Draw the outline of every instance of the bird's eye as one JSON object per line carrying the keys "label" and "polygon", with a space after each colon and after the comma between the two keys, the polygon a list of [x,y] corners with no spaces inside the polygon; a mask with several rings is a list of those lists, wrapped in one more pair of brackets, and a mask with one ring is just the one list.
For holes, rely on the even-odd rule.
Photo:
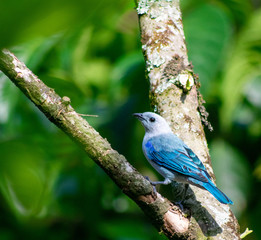
{"label": "bird's eye", "polygon": [[153,117],[152,116],[149,120],[151,121],[149,122],[155,122],[155,118]]}

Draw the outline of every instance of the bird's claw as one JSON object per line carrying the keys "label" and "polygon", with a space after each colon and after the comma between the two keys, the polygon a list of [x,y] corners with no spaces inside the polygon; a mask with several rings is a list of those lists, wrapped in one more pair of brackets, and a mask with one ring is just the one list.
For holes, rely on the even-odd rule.
{"label": "bird's claw", "polygon": [[144,178],[150,182],[151,182],[150,178],[148,176],[144,176]]}
{"label": "bird's claw", "polygon": [[178,206],[181,210],[182,211],[184,211],[184,208],[182,204],[182,200],[180,201],[174,202],[174,204]]}

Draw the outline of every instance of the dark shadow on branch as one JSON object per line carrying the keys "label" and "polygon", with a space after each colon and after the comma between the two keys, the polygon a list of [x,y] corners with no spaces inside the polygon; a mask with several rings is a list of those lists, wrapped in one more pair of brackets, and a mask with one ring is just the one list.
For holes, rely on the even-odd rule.
{"label": "dark shadow on branch", "polygon": [[182,103],[184,103],[186,99],[187,95],[187,94],[183,92],[181,95],[180,99]]}
{"label": "dark shadow on branch", "polygon": [[[193,191],[190,187],[188,187],[185,199],[182,203],[184,210],[183,212],[188,215],[193,217],[197,222],[203,233],[206,237],[215,236],[223,231],[222,230],[222,229],[215,220],[212,216],[207,210],[207,209],[203,207],[199,201],[197,201],[196,197]],[[168,199],[172,199],[173,203],[180,201],[182,198],[184,190],[184,184],[180,183],[173,182],[171,186],[172,191],[171,195],[169,189],[170,186],[164,187],[163,188],[163,196],[167,195]]]}

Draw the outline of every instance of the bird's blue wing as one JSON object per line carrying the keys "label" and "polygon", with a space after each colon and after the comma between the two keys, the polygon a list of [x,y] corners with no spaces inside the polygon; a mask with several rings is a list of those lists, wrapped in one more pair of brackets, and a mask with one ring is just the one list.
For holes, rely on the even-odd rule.
{"label": "bird's blue wing", "polygon": [[193,152],[193,151],[186,146],[181,140],[176,137],[173,140],[171,135],[160,138],[160,137],[151,138],[145,145],[146,154],[150,160],[159,165],[171,171],[175,171],[177,172],[204,182],[208,182],[208,178],[209,176],[204,166],[197,156]]}
{"label": "bird's blue wing", "polygon": [[197,156],[189,147],[185,146],[184,148],[186,151],[188,155],[199,168],[200,169],[204,171],[208,178],[212,178],[211,177],[206,170],[206,168],[205,167]]}

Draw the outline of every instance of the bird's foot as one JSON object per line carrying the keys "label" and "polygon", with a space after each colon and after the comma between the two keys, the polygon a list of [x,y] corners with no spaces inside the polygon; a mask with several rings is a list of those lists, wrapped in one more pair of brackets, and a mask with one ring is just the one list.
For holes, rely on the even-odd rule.
{"label": "bird's foot", "polygon": [[182,203],[183,201],[181,201],[183,200],[179,201],[173,203],[178,206],[181,210],[182,211],[184,211],[184,207]]}

